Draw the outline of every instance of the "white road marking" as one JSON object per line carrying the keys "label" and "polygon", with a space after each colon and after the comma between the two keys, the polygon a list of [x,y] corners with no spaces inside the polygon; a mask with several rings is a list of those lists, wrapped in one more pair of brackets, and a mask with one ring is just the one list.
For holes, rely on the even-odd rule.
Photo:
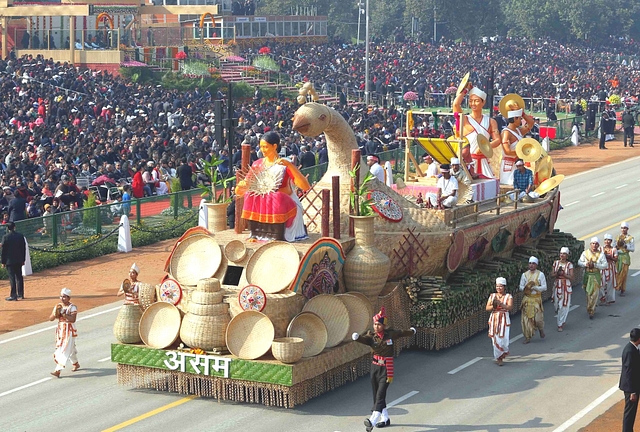
{"label": "white road marking", "polygon": [[97,361],[99,362],[105,362],[111,360],[111,357],[110,356],[99,360]]}
{"label": "white road marking", "polygon": [[[570,307],[569,312],[570,312],[578,308],[579,307],[581,306],[579,305],[574,305]],[[556,317],[557,317],[557,313],[556,315],[553,316]]]}
{"label": "white road marking", "polygon": [[615,189],[618,189],[628,186],[628,184],[625,184],[615,187]]}
{"label": "white road marking", "polygon": [[636,277],[636,276],[640,275],[640,271],[638,271],[636,272],[631,275],[632,277]]}
{"label": "white road marking", "polygon": [[559,427],[552,432],[562,432],[566,430],[573,425],[601,403],[619,390],[617,385],[616,385],[603,394],[582,410],[568,420]]}
{"label": "white road marking", "polygon": [[405,395],[395,400],[388,404],[387,405],[388,408],[392,407],[419,393],[419,391],[411,391]]}
{"label": "white road marking", "polygon": [[[0,341],[0,345],[3,344],[14,341],[19,339],[37,334],[54,329],[58,326],[54,325],[27,333],[20,335],[4,340]],[[103,314],[115,311],[120,309],[120,306],[100,312],[95,313],[90,315],[78,317],[77,321],[80,321],[95,317]]]}
{"label": "white road marking", "polygon": [[606,192],[602,192],[598,193],[594,195],[590,196],[593,197],[597,197],[604,194]]}
{"label": "white road marking", "polygon": [[456,368],[448,372],[448,374],[452,375],[466,368],[466,367],[470,366],[479,361],[482,360],[482,357],[476,357],[475,359],[471,360]]}
{"label": "white road marking", "polygon": [[47,377],[29,384],[24,385],[11,390],[6,391],[2,393],[0,393],[0,397],[2,397],[13,393],[30,387],[47,381],[52,379],[52,377]]}
{"label": "white road marking", "polygon": [[512,338],[511,338],[509,342],[512,343],[524,337],[524,335],[523,334],[519,334],[519,335]]}
{"label": "white road marking", "polygon": [[572,202],[568,204],[563,205],[564,208],[571,206],[580,202],[581,201],[576,201]]}

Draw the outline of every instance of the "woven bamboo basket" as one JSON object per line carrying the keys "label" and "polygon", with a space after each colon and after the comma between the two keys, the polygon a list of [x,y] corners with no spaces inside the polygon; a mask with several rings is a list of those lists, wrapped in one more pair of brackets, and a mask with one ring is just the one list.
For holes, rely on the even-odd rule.
{"label": "woven bamboo basket", "polygon": [[215,278],[203,278],[199,280],[198,279],[196,287],[196,291],[207,292],[217,292],[221,290],[221,285],[219,279]]}
{"label": "woven bamboo basket", "polygon": [[176,307],[169,303],[163,302],[156,302],[144,311],[140,321],[139,330],[140,337],[147,346],[158,349],[163,349],[173,344],[179,336],[181,324],[181,313]]}
{"label": "woven bamboo basket", "polygon": [[325,348],[334,347],[341,343],[346,337],[348,333],[350,325],[349,314],[348,310],[344,303],[336,296],[327,294],[321,294],[314,297],[307,302],[303,308],[303,311],[313,312],[321,318],[327,329],[328,337]]}
{"label": "woven bamboo basket", "polygon": [[301,312],[292,319],[287,329],[287,337],[297,337],[304,340],[304,347],[303,358],[312,357],[318,355],[324,350],[328,336],[327,329],[324,323],[320,317],[314,313],[310,312]]}
{"label": "woven bamboo basket", "polygon": [[226,343],[227,347],[232,354],[239,358],[249,360],[257,359],[268,352],[274,339],[274,328],[269,318],[265,315],[256,311],[243,311],[232,319],[229,324],[226,331]]}
{"label": "woven bamboo basket", "polygon": [[192,285],[185,285],[181,284],[182,292],[182,297],[180,301],[176,306],[184,313],[188,312],[189,305],[191,304],[193,294],[196,292],[196,286]]}
{"label": "woven bamboo basket", "polygon": [[372,315],[369,314],[369,310],[366,303],[360,297],[347,293],[345,294],[339,294],[334,296],[342,301],[348,310],[349,322],[349,326],[347,334],[343,340],[343,342],[351,340],[351,334],[356,333],[361,334],[365,333],[369,326]]}
{"label": "woven bamboo basket", "polygon": [[194,348],[201,348],[205,350],[210,351],[216,348],[225,347],[225,336],[227,327],[230,321],[229,314],[223,314],[212,316],[201,316],[188,313],[184,317],[180,331],[180,339],[188,346]]}
{"label": "woven bamboo basket", "polygon": [[143,311],[148,308],[157,301],[156,288],[154,285],[146,283],[139,283],[139,293],[138,293],[140,305]]}
{"label": "woven bamboo basket", "polygon": [[298,362],[301,359],[304,352],[304,340],[301,338],[293,337],[275,338],[272,344],[272,354],[279,362],[290,364]]}
{"label": "woven bamboo basket", "polygon": [[169,268],[171,276],[175,279],[182,285],[195,285],[201,279],[212,277],[218,269],[221,263],[221,259],[222,255],[220,247],[212,236],[199,234],[190,236],[181,242],[180,242],[171,255]]}
{"label": "woven bamboo basket", "polygon": [[247,253],[247,249],[243,241],[237,240],[231,240],[225,247],[225,254],[228,259],[233,262],[237,262],[242,261],[245,257]]}
{"label": "woven bamboo basket", "polygon": [[121,307],[113,327],[113,333],[115,337],[120,343],[129,344],[133,344],[141,342],[139,330],[139,326],[142,315],[142,308],[138,305],[126,304]]}
{"label": "woven bamboo basket", "polygon": [[[245,273],[248,284],[257,285],[267,294],[280,292],[289,287],[295,278],[300,261],[300,257],[295,247],[288,242],[280,241],[275,241],[266,244],[257,249],[248,262]],[[277,277],[274,277],[274,272],[277,268]]]}
{"label": "woven bamboo basket", "polygon": [[223,291],[212,292],[194,291],[191,295],[190,303],[195,303],[201,305],[213,305],[221,303],[223,299],[224,295]]}
{"label": "woven bamboo basket", "polygon": [[[287,328],[290,322],[296,315],[302,311],[306,298],[299,294],[286,290],[281,293],[275,294],[266,294],[266,304],[262,312],[269,317],[274,326],[276,338],[287,337]],[[237,294],[232,296],[227,297],[230,308],[231,317],[234,317],[243,311],[239,303]]]}
{"label": "woven bamboo basket", "polygon": [[229,305],[224,303],[214,304],[200,304],[192,302],[189,306],[188,313],[195,315],[204,316],[229,315]]}

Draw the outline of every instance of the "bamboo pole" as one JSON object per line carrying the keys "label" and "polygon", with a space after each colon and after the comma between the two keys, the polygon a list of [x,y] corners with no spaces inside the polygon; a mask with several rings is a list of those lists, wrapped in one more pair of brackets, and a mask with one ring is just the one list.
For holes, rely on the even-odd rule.
{"label": "bamboo pole", "polygon": [[[242,218],[242,213],[244,200],[243,196],[236,195],[235,200],[236,205],[235,208],[235,234],[241,234],[246,227],[246,220]],[[242,154],[241,163],[241,169],[247,169],[250,164],[250,156],[251,146],[248,144],[242,144],[241,147]]]}
{"label": "bamboo pole", "polygon": [[321,227],[321,231],[322,237],[329,237],[329,221],[330,199],[330,192],[328,189],[324,189],[320,192],[322,192],[322,210]]}
{"label": "bamboo pole", "polygon": [[340,209],[340,176],[332,176],[332,189],[333,211],[333,237],[336,239],[340,239]]}

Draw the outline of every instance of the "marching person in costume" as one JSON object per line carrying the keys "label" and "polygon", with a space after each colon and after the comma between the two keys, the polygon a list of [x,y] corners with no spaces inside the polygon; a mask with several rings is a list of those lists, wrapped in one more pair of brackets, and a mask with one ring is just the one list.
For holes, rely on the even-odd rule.
{"label": "marching person in costume", "polygon": [[618,237],[616,244],[618,252],[618,259],[616,271],[616,290],[620,291],[620,296],[625,296],[627,278],[628,276],[628,271],[630,264],[630,257],[629,253],[635,251],[634,238],[628,234],[629,226],[627,222],[621,222],[621,233]]}
{"label": "marching person in costume", "polygon": [[542,301],[541,293],[547,290],[546,279],[543,273],[537,269],[539,261],[535,256],[530,256],[528,265],[529,270],[523,273],[520,280],[519,290],[524,292],[521,308],[522,311],[521,318],[523,332],[525,339],[523,343],[528,344],[536,331],[539,330],[541,339],[545,337],[544,326],[544,311]]}
{"label": "marching person in costume", "polygon": [[615,303],[616,274],[616,270],[618,258],[618,254],[617,250],[613,245],[613,236],[610,234],[604,234],[604,241],[605,245],[600,249],[605,255],[607,267],[601,271],[602,277],[602,284],[599,292],[601,305],[609,305]]}
{"label": "marching person in costume", "polygon": [[453,104],[453,110],[458,120],[462,112],[462,103],[466,95],[469,95],[469,105],[471,109],[471,114],[465,116],[463,126],[463,136],[468,139],[469,145],[462,148],[462,156],[465,163],[472,164],[471,174],[473,177],[486,178],[497,178],[491,169],[489,161],[480,149],[478,142],[478,135],[482,135],[489,140],[492,148],[498,147],[501,142],[498,126],[495,120],[482,112],[487,96],[485,92],[469,84],[470,85],[455,97]]}
{"label": "marching person in costume", "polygon": [[124,281],[119,290],[117,296],[125,295],[124,305],[139,305],[139,285],[138,276],[140,271],[138,266],[134,262],[129,271],[129,279]]}
{"label": "marching person in costume", "polygon": [[590,319],[593,319],[596,309],[599,292],[602,282],[601,270],[604,270],[607,266],[605,254],[600,251],[600,246],[598,237],[592,237],[590,241],[590,248],[582,252],[578,262],[578,266],[585,268],[585,272],[583,282],[583,286],[587,295],[587,310]]}
{"label": "marching person in costume", "polygon": [[[516,153],[516,148],[518,143],[531,129],[534,123],[534,118],[524,113],[523,108],[518,105],[519,104],[512,100],[506,103],[508,117],[507,126],[502,132],[502,143],[503,155],[500,170],[500,184],[513,184],[513,171],[518,157]],[[521,125],[522,118],[527,124]]]}
{"label": "marching person in costume", "polygon": [[367,432],[370,432],[375,427],[381,428],[390,425],[390,421],[386,406],[386,394],[388,386],[392,382],[394,374],[394,361],[393,357],[394,349],[394,341],[399,338],[413,336],[416,332],[415,328],[405,331],[398,331],[391,329],[387,329],[388,319],[383,306],[379,313],[373,317],[373,324],[374,332],[369,331],[364,336],[353,332],[352,339],[357,342],[370,346],[373,351],[373,360],[371,368],[371,380],[374,402],[372,415],[364,421]]}
{"label": "marching person in costume", "polygon": [[510,327],[510,315],[509,313],[513,306],[513,299],[511,294],[506,293],[506,280],[503,276],[496,279],[496,293],[492,293],[486,305],[486,310],[491,312],[489,320],[489,329],[488,334],[492,341],[494,359],[499,366],[503,366],[503,360],[509,353]]}
{"label": "marching person in costume", "polygon": [[80,365],[77,358],[77,353],[75,341],[77,334],[75,326],[77,315],[77,307],[70,302],[71,290],[67,288],[63,288],[60,293],[60,300],[62,301],[55,306],[49,318],[50,322],[58,318],[58,325],[56,329],[56,349],[54,353],[54,360],[56,363],[55,371],[50,374],[59,378],[61,370],[64,369],[69,360],[72,364],[72,371],[74,372],[80,369]]}
{"label": "marching person in costume", "polygon": [[557,323],[558,331],[562,332],[566,321],[571,304],[572,288],[571,282],[574,268],[572,263],[568,261],[569,249],[563,246],[560,250],[560,258],[554,262],[551,275],[555,280],[554,284],[553,299],[555,308],[557,315]]}

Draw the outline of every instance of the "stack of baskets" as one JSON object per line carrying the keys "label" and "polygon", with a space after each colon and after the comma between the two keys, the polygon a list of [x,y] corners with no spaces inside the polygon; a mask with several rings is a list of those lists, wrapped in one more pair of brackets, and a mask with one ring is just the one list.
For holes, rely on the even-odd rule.
{"label": "stack of baskets", "polygon": [[221,302],[224,294],[221,290],[219,279],[210,278],[198,280],[196,289],[192,294],[190,302],[180,330],[180,338],[188,347],[199,348],[209,351],[225,347],[225,338],[226,330],[230,320],[229,305]]}

